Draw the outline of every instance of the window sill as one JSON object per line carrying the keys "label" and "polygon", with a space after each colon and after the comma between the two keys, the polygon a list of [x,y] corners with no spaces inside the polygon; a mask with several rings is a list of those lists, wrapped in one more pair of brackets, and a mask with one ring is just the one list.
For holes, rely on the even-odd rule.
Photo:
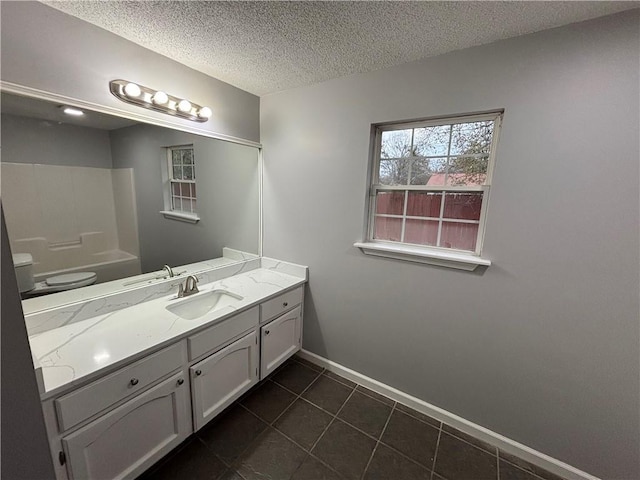
{"label": "window sill", "polygon": [[354,246],[361,249],[364,254],[389,258],[463,270],[468,271],[473,271],[479,266],[490,266],[492,261],[469,254],[442,251],[438,250],[431,250],[405,245],[394,245],[370,242],[356,242]]}
{"label": "window sill", "polygon": [[173,211],[165,211],[160,211],[160,213],[166,218],[194,224],[198,222],[200,219],[199,215]]}

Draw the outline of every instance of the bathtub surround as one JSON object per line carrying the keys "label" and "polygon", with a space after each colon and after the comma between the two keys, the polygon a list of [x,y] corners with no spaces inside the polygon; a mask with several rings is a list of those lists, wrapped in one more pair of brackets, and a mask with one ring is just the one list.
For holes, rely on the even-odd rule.
{"label": "bathtub surround", "polygon": [[[261,137],[264,148],[265,255],[308,265],[313,273],[306,302],[304,348],[593,475],[609,479],[640,479],[639,378],[639,203],[639,16],[636,10],[374,72],[350,76],[266,96],[261,98]],[[365,256],[353,246],[363,233],[371,124],[498,109],[505,111],[488,213],[483,254],[493,265],[478,274]]]}
{"label": "bathtub surround", "polygon": [[11,163],[11,157],[3,152],[2,173],[3,200],[13,253],[30,253],[34,259],[34,272],[37,282],[55,274],[90,270],[95,267],[99,283],[140,273],[139,248],[137,242],[137,221],[131,169],[115,170],[104,168],[17,163]]}

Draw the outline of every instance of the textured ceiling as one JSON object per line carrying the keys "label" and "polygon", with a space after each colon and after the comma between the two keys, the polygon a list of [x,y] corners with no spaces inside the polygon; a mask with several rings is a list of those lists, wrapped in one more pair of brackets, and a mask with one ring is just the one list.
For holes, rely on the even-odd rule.
{"label": "textured ceiling", "polygon": [[638,7],[639,2],[525,2],[294,2],[142,1],[45,1],[43,3],[96,25],[211,76],[258,95],[315,83],[340,76],[379,69],[451,51],[580,21]]}

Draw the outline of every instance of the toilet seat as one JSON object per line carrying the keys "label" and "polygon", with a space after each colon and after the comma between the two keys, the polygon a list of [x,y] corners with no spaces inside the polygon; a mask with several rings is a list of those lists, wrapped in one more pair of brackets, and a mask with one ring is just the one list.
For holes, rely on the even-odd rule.
{"label": "toilet seat", "polygon": [[22,293],[23,298],[27,298],[74,289],[94,284],[97,280],[97,274],[94,272],[80,272],[57,275],[50,277],[43,281],[36,282],[33,289]]}
{"label": "toilet seat", "polygon": [[93,272],[80,272],[76,273],[73,273],[58,275],[45,279],[46,284],[51,287],[77,287],[89,285],[95,282],[97,275]]}

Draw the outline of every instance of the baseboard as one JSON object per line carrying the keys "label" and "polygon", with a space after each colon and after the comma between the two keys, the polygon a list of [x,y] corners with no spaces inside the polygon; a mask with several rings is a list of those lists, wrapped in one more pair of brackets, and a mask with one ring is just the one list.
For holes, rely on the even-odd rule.
{"label": "baseboard", "polygon": [[473,436],[495,446],[505,452],[519,457],[550,472],[570,480],[600,480],[594,476],[515,441],[449,412],[357,372],[325,358],[303,349],[298,352],[299,356],[315,364],[364,386],[378,393]]}

